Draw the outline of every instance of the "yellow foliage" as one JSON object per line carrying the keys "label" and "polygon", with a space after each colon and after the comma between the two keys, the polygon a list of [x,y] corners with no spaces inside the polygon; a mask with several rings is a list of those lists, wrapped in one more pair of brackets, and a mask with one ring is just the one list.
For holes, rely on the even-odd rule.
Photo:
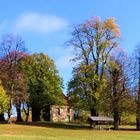
{"label": "yellow foliage", "polygon": [[117,38],[120,36],[120,32],[118,26],[115,22],[115,19],[114,18],[110,18],[106,20],[105,21],[103,27],[108,29],[114,33],[114,37]]}
{"label": "yellow foliage", "polygon": [[8,107],[9,103],[9,99],[6,95],[6,92],[1,84],[1,81],[0,83],[0,114],[5,112],[8,108],[9,106]]}

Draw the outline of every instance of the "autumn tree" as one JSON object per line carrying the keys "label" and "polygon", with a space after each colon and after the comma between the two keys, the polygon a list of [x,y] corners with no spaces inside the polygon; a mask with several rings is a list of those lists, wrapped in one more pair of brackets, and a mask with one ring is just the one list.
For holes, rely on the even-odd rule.
{"label": "autumn tree", "polygon": [[140,51],[139,49],[138,58],[137,56],[138,64],[138,84],[137,97],[137,110],[136,115],[137,115],[136,119],[137,123],[137,130],[140,130]]}
{"label": "autumn tree", "polygon": [[6,92],[3,87],[1,81],[0,82],[0,121],[4,121],[5,120],[4,117],[4,113],[6,113],[9,107],[9,99],[7,95],[6,96]]}
{"label": "autumn tree", "polygon": [[46,55],[42,53],[38,54],[33,54],[28,56],[22,61],[21,66],[25,74],[25,78],[27,82],[28,85],[29,101],[27,104],[32,108],[32,121],[38,121],[40,120],[41,112],[48,108],[51,104],[57,104],[61,103],[62,91],[62,79],[59,77],[58,72],[53,61]]}
{"label": "autumn tree", "polygon": [[120,116],[123,110],[124,111],[129,105],[128,103],[126,107],[125,104],[126,106],[125,102],[130,103],[132,102],[130,94],[129,96],[129,91],[128,82],[129,82],[127,74],[125,70],[127,69],[127,64],[126,66],[127,59],[124,53],[122,52],[117,53],[117,51],[116,51],[113,56],[110,56],[107,68],[106,75],[107,83],[106,90],[104,91],[102,100],[104,103],[103,107],[107,108],[108,107],[110,113],[112,113],[114,118],[114,128],[116,131],[119,127]]}
{"label": "autumn tree", "polygon": [[22,59],[25,55],[26,50],[25,47],[25,42],[19,36],[15,36],[10,34],[4,36],[0,45],[0,79],[1,79],[5,89],[6,89],[6,93],[10,99],[8,113],[8,120],[10,120],[10,117],[12,113],[11,109],[13,104],[14,105],[15,105],[17,113],[17,121],[22,121],[21,114],[21,102],[26,99],[26,83],[24,82],[23,75],[19,68],[19,64]]}
{"label": "autumn tree", "polygon": [[[104,84],[104,70],[105,70],[109,55],[113,48],[117,47],[118,43],[118,39],[120,35],[118,27],[116,23],[115,22],[114,18],[109,18],[104,21],[101,21],[99,17],[94,17],[89,20],[84,23],[85,24],[80,24],[76,26],[74,26],[74,29],[72,33],[72,37],[70,41],[69,40],[69,45],[73,47],[75,52],[75,56],[73,60],[73,61],[77,63],[77,66],[75,67],[76,71],[72,80],[73,81],[70,81],[68,90],[69,94],[69,98],[74,94],[73,91],[77,90],[76,93],[80,91],[78,91],[80,86],[81,93],[81,96],[78,97],[80,102],[85,96],[85,101],[87,102],[88,106],[89,109],[90,107],[91,116],[95,116],[98,115],[97,109],[100,96],[101,93],[105,85]],[[75,81],[79,86],[75,85]],[[79,79],[79,75],[80,77],[80,82]],[[74,85],[71,84],[74,83]]]}
{"label": "autumn tree", "polygon": [[133,85],[132,83],[133,92],[135,93],[136,107],[136,129],[139,130],[140,130],[140,46],[138,45],[135,50],[135,54],[133,58],[132,56],[133,63],[131,64],[134,65],[130,67],[132,67]]}

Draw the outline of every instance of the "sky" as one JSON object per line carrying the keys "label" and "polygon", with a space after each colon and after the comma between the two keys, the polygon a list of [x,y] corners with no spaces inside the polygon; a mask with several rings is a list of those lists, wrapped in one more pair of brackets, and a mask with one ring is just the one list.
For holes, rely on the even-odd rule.
{"label": "sky", "polygon": [[68,81],[72,78],[72,68],[74,65],[70,60],[74,57],[72,49],[65,44],[70,39],[72,30],[71,26],[82,23],[89,19],[93,16],[100,16],[104,20],[110,17],[114,17],[116,20],[116,22],[119,26],[121,34],[119,45],[122,48],[129,54],[133,52],[136,45],[140,43],[140,0],[132,0],[134,1],[128,0],[0,0],[0,39],[4,35],[10,33],[17,34],[22,37],[23,41],[24,39],[27,46],[29,54],[42,52],[49,55],[50,58],[54,60],[55,63],[60,75],[64,81],[64,92],[66,95],[66,89]]}

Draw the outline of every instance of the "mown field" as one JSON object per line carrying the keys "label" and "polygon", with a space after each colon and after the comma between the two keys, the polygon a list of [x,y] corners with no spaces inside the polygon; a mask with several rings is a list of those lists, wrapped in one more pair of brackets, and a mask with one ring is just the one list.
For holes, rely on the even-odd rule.
{"label": "mown field", "polygon": [[[129,127],[129,130],[124,129],[122,130],[117,131],[109,130],[93,130],[85,126],[84,127],[80,125],[74,125],[56,124],[46,124],[42,123],[44,124],[30,124],[26,125],[20,124],[0,124],[0,140],[140,140],[140,132],[134,130],[134,127]],[[125,128],[128,128],[128,126],[126,127],[125,125]]]}

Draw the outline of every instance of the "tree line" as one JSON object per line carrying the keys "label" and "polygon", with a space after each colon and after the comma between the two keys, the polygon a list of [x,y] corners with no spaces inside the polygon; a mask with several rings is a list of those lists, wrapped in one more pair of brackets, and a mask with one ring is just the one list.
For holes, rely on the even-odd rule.
{"label": "tree line", "polygon": [[120,33],[119,27],[115,22],[114,18],[109,18],[103,21],[98,17],[94,17],[81,24],[73,27],[72,35],[71,39],[67,44],[74,48],[75,56],[72,60],[78,65],[74,66],[72,79],[68,82],[68,96],[71,103],[76,109],[82,109],[90,112],[91,116],[97,116],[103,113],[104,115],[113,116],[114,120],[114,129],[119,129],[119,124],[120,118],[122,113],[127,111],[130,114],[136,112],[136,124],[137,130],[140,130],[140,49],[139,45],[136,52],[131,57],[127,56],[125,52],[119,47]]}
{"label": "tree line", "polygon": [[[120,35],[120,31],[118,26],[115,22],[114,18],[109,18],[103,21],[98,17],[92,17],[92,18],[79,25],[74,26],[71,35],[71,39],[66,44],[74,49],[75,56],[72,60],[75,64],[72,74],[72,78],[68,83],[68,91],[67,96],[72,107],[76,110],[85,110],[90,112],[91,116],[98,116],[101,112],[105,115],[112,116],[114,117],[114,129],[119,129],[119,123],[122,113],[127,111],[128,113],[135,112],[136,116],[136,124],[137,130],[140,130],[140,47],[138,46],[136,51],[132,56],[128,56],[119,46]],[[8,122],[10,122],[10,118],[12,114],[12,106],[16,106],[17,117],[17,121],[22,121],[22,117],[21,113],[23,110],[26,116],[26,121],[28,121],[29,114],[31,109],[32,115],[32,121],[40,121],[40,116],[46,117],[48,108],[53,104],[62,105],[63,103],[63,91],[62,93],[63,85],[63,80],[59,75],[53,60],[49,58],[49,56],[43,53],[28,54],[28,52],[23,39],[19,36],[8,34],[3,37],[0,46],[0,116],[0,120],[4,120],[4,113],[8,113]]]}
{"label": "tree line", "polygon": [[26,121],[29,121],[28,120],[30,109],[32,110],[32,121],[39,121],[41,113],[44,115],[51,104],[62,104],[62,88],[63,84],[62,83],[62,79],[58,74],[58,70],[57,70],[53,60],[49,58],[49,56],[42,53],[36,53],[29,55],[25,46],[25,42],[23,41],[21,37],[10,34],[4,36],[1,43],[0,44],[0,81],[1,79],[0,86],[0,120],[4,120],[4,113],[7,112],[8,116],[8,122],[11,122],[10,118],[13,113],[12,111],[12,107],[15,106],[17,114],[17,122],[22,120],[22,115],[21,111],[23,110],[26,116]]}

